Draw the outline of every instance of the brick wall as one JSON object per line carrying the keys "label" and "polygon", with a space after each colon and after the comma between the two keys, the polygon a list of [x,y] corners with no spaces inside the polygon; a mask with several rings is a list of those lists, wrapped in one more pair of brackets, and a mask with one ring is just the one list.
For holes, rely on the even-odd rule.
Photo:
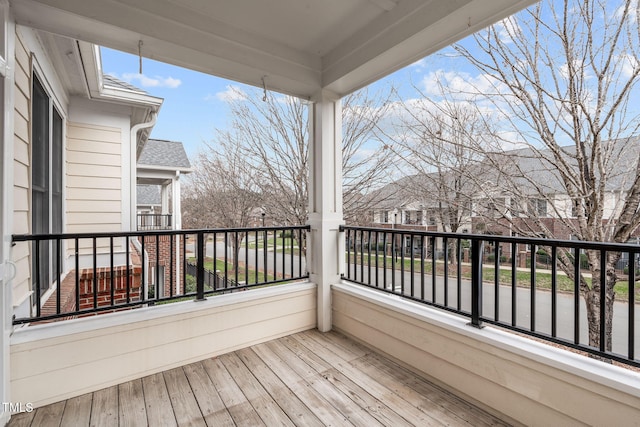
{"label": "brick wall", "polygon": [[141,276],[142,268],[138,266],[129,267],[129,279],[127,279],[127,266],[119,266],[113,268],[113,277],[111,268],[100,268],[96,269],[95,274],[93,269],[85,269],[80,272],[79,282],[80,290],[80,310],[89,309],[94,307],[94,282],[96,285],[97,307],[112,305],[111,294],[112,281],[113,283],[113,304],[123,304],[127,302],[127,281],[129,281],[129,301],[135,301],[140,299],[142,287]]}
{"label": "brick wall", "polygon": [[[176,267],[175,254],[176,249],[175,236],[160,235],[162,236],[144,236],[144,248],[147,257],[147,261],[149,266],[147,283],[156,283],[156,272],[151,270],[156,268],[156,264],[164,268],[163,278],[164,288],[164,296],[174,295],[178,294],[179,286],[175,286],[182,283],[181,277],[177,277],[178,271]],[[171,243],[173,238],[173,248]]]}

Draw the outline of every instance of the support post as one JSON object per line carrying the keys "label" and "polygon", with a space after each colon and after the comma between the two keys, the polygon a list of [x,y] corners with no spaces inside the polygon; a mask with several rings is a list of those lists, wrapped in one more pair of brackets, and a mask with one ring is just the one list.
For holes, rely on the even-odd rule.
{"label": "support post", "polygon": [[483,241],[476,239],[472,239],[471,244],[471,266],[472,270],[471,289],[471,321],[469,324],[477,328],[483,328],[482,323],[480,319],[482,311],[482,265],[483,245]]}
{"label": "support post", "polygon": [[342,199],[342,112],[341,101],[337,95],[323,90],[316,94],[312,99],[309,110],[310,157],[309,164],[309,209],[310,241],[308,255],[308,261],[310,277],[318,286],[317,304],[317,327],[322,333],[331,330],[331,285],[340,281],[340,275],[344,270],[344,239],[339,229],[343,222]]}

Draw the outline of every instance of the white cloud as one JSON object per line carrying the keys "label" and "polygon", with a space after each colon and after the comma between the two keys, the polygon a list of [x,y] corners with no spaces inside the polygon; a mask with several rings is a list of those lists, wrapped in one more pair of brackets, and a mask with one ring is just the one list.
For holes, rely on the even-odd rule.
{"label": "white cloud", "polygon": [[[448,93],[451,98],[456,101],[473,101],[479,98],[488,97],[494,95],[507,94],[511,91],[492,76],[487,74],[479,74],[475,76],[465,72],[449,71],[441,69],[424,75],[422,82],[424,88],[425,94],[437,97],[442,97],[443,93]],[[446,88],[446,92],[442,90]]]}
{"label": "white cloud", "polygon": [[636,71],[640,66],[640,62],[636,56],[629,53],[626,53],[619,56],[617,60],[618,64],[621,64],[621,75],[627,79],[631,77]]}
{"label": "white cloud", "polygon": [[517,39],[520,35],[521,30],[514,18],[510,17],[502,20],[494,25],[494,29],[496,32],[500,41],[506,44],[512,43],[514,39]]}
{"label": "white cloud", "polygon": [[211,100],[216,99],[225,102],[242,101],[247,99],[247,95],[240,87],[233,85],[227,85],[225,91],[218,92],[214,95],[207,95],[204,100]]}
{"label": "white cloud", "polygon": [[145,88],[150,87],[163,87],[173,89],[179,87],[182,83],[180,79],[175,78],[171,77],[163,77],[159,76],[151,77],[138,73],[123,73],[121,77],[126,82],[133,84],[137,84]]}
{"label": "white cloud", "polygon": [[409,65],[412,67],[420,69],[425,69],[427,66],[428,65],[427,58],[423,58]]}

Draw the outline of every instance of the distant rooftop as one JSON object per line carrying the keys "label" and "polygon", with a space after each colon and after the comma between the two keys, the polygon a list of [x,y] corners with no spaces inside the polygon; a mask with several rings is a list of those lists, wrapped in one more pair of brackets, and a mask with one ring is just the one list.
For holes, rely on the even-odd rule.
{"label": "distant rooftop", "polygon": [[181,142],[155,139],[149,139],[143,148],[140,156],[138,160],[139,165],[167,167],[181,169],[190,169],[191,165]]}
{"label": "distant rooftop", "polygon": [[123,89],[146,94],[147,92],[139,88],[117,78],[111,75],[103,74],[103,82],[104,86],[111,87],[119,89]]}
{"label": "distant rooftop", "polygon": [[144,206],[161,206],[161,191],[159,185],[151,185],[137,184],[137,204]]}

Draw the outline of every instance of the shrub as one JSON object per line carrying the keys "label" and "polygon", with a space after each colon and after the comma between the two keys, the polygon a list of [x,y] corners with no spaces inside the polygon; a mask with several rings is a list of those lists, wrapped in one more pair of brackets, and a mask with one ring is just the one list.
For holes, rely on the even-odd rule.
{"label": "shrub", "polygon": [[186,275],[185,278],[185,293],[189,293],[196,292],[197,283],[196,278],[195,276],[190,275]]}

